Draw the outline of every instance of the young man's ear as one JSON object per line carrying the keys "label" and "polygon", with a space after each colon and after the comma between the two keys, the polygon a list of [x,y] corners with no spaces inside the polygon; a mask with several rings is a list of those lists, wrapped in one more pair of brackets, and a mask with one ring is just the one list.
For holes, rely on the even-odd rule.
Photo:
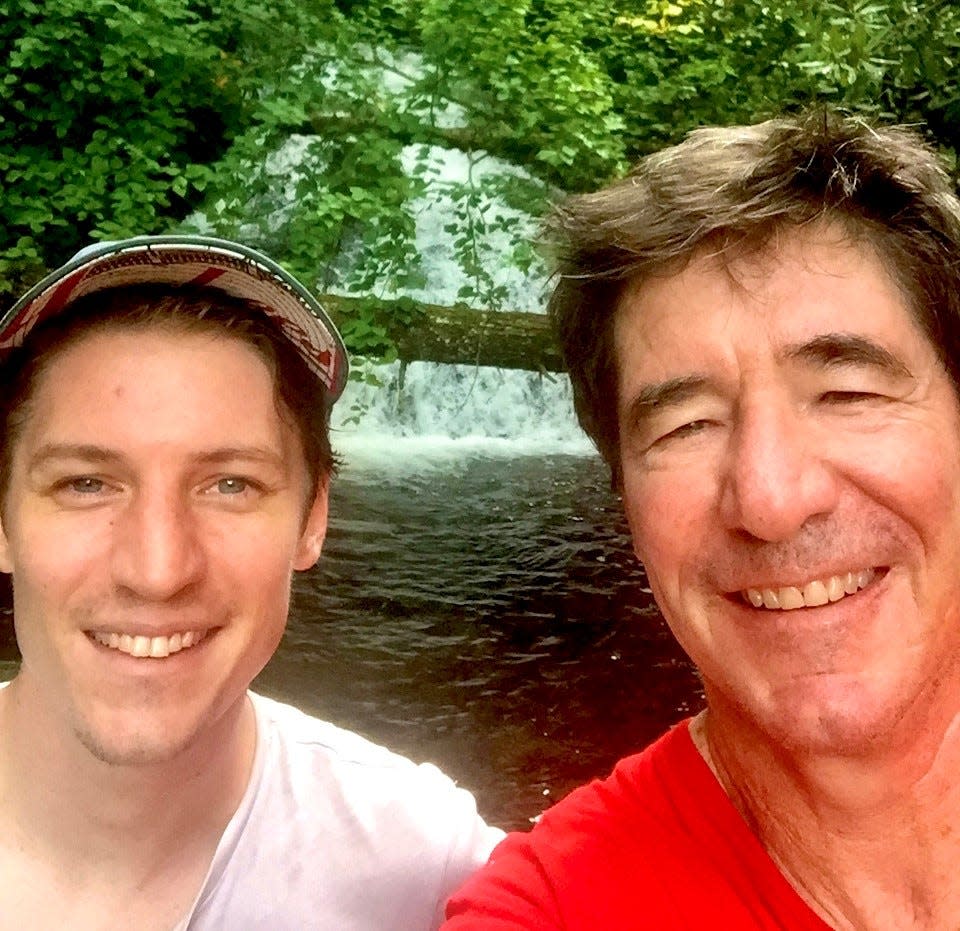
{"label": "young man's ear", "polygon": [[4,573],[8,574],[12,573],[12,562],[9,543],[4,528],[2,518],[0,518],[0,573]]}
{"label": "young man's ear", "polygon": [[294,568],[299,571],[311,568],[319,558],[327,530],[328,510],[329,476],[324,476],[319,481],[313,501],[304,519],[294,561]]}

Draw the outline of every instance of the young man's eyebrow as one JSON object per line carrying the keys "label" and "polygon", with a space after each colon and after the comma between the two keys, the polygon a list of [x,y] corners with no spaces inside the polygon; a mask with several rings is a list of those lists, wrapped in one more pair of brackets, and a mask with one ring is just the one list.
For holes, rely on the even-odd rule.
{"label": "young man's eyebrow", "polygon": [[[95,444],[49,443],[41,446],[32,454],[28,463],[28,469],[34,469],[55,461],[74,461],[93,464],[108,464],[118,462],[123,458],[120,453]],[[225,464],[241,461],[264,463],[275,465],[282,464],[284,456],[266,447],[256,446],[219,447],[195,456],[195,462],[210,465]]]}
{"label": "young man's eyebrow", "polygon": [[94,444],[48,443],[39,447],[30,457],[28,464],[28,469],[34,469],[44,465],[49,462],[67,460],[84,462],[94,464],[101,464],[118,461],[119,457],[117,453]]}
{"label": "young man's eyebrow", "polygon": [[280,453],[269,448],[260,446],[240,446],[214,449],[203,453],[196,457],[196,461],[205,465],[224,465],[239,462],[250,462],[278,466],[283,464],[285,457]]}
{"label": "young man's eyebrow", "polygon": [[885,348],[872,340],[862,336],[848,333],[829,333],[817,336],[810,340],[788,348],[783,354],[785,358],[814,365],[823,368],[852,365],[871,367],[884,371],[895,377],[906,378],[912,377],[912,373],[902,360]]}

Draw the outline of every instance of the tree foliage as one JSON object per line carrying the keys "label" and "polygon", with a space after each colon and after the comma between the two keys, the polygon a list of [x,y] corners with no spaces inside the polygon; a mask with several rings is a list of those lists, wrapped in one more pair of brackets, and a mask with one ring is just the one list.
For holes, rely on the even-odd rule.
{"label": "tree foliage", "polygon": [[0,175],[3,179],[1,277],[21,276],[63,258],[92,236],[111,237],[160,228],[185,210],[206,176],[204,166],[225,151],[228,118],[236,102],[224,88],[221,62],[204,23],[186,0],[163,0],[147,7],[127,6],[107,0],[59,0],[55,3],[0,0],[0,55],[6,64],[0,97]]}
{"label": "tree foliage", "polygon": [[[481,307],[503,301],[477,241],[494,224],[509,225],[486,211],[490,195],[536,213],[550,191],[590,189],[625,169],[633,160],[702,124],[748,122],[819,101],[882,118],[922,124],[952,160],[960,144],[960,7],[949,0],[841,0],[812,4],[804,0],[611,0],[309,0],[82,0],[0,0],[0,52],[7,64],[0,94],[0,293],[18,288],[89,240],[173,229],[201,208],[205,229],[262,245],[320,289],[333,287],[359,294],[402,293],[420,280],[412,204],[423,195],[431,145],[466,152],[470,168],[466,180],[446,190],[457,206],[450,231],[468,280],[459,297]],[[390,355],[387,327],[359,309],[344,328],[353,348],[369,355]],[[527,178],[495,179],[479,170],[486,154],[523,167]],[[530,247],[518,238],[511,260],[529,264]]]}

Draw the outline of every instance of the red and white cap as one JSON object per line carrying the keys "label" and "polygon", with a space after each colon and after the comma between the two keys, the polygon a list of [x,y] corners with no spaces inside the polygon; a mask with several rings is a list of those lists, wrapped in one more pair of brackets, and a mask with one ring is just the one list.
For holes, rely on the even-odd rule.
{"label": "red and white cap", "polygon": [[182,285],[215,289],[258,306],[293,345],[327,389],[331,403],[341,395],[348,375],[348,357],[341,336],[325,311],[305,286],[267,256],[238,243],[215,238],[185,235],[140,236],[120,241],[97,243],[78,252],[69,262],[43,279],[14,304],[0,319],[0,361],[9,350],[21,344],[34,325],[59,313],[77,299],[110,288],[148,284]]}

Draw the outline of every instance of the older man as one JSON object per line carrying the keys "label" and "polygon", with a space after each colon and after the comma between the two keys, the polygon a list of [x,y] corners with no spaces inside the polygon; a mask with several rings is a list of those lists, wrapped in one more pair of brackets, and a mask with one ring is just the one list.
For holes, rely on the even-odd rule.
{"label": "older man", "polygon": [[308,291],[268,258],[234,243],[187,237],[144,237],[87,249],[32,290],[0,322],[3,441],[0,456],[0,568],[13,577],[15,626],[22,657],[19,673],[0,693],[0,927],[21,929],[316,929],[373,931],[435,928],[447,894],[485,858],[498,835],[479,820],[471,797],[429,765],[419,767],[340,729],[248,691],[251,681],[273,654],[286,623],[292,572],[313,566],[325,537],[331,457],[328,415],[346,380],[347,359],[339,335]]}
{"label": "older man", "polygon": [[637,755],[622,760],[609,778],[580,789],[545,814],[531,835],[508,838],[449,907],[449,929],[779,928],[800,929],[955,929],[960,921],[960,490],[960,205],[937,159],[916,136],[819,113],[752,126],[697,131],[678,146],[649,157],[626,180],[568,203],[558,221],[567,241],[552,307],[570,368],[580,420],[605,457],[622,494],[635,548],[666,621],[702,675],[707,709]]}

